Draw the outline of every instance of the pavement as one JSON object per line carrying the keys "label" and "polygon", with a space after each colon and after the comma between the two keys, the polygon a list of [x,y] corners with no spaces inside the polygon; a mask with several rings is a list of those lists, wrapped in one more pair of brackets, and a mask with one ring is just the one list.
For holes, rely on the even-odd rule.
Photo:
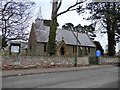
{"label": "pavement", "polygon": [[74,67],[65,67],[51,68],[38,68],[24,69],[9,70],[2,70],[2,77],[16,76],[27,75],[37,74],[48,73],[55,73],[60,72],[75,71],[79,70],[92,69],[100,68],[111,67],[115,65],[90,65],[88,66]]}

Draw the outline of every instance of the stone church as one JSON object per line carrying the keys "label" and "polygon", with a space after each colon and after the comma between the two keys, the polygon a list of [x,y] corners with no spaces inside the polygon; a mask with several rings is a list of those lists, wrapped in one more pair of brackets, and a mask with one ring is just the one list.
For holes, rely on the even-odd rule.
{"label": "stone church", "polygon": [[[78,33],[74,31],[69,31],[64,29],[60,29],[58,28],[56,32],[56,54],[54,55],[59,56],[75,56],[76,52],[78,56],[85,56],[89,55],[90,56],[94,56],[95,54],[96,47],[94,43],[92,41],[87,34],[83,33]],[[29,40],[28,45],[28,54],[30,55],[41,56],[45,56],[47,55],[46,48],[47,50],[47,45],[49,34],[50,28],[49,26],[45,26],[43,23],[43,19],[42,19],[38,17],[35,21],[36,22],[32,24]],[[76,36],[77,34],[77,38]]]}

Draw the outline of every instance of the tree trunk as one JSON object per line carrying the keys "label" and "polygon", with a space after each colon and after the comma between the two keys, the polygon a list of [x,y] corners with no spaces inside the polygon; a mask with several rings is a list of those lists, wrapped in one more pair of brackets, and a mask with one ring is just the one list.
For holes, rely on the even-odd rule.
{"label": "tree trunk", "polygon": [[6,37],[4,36],[2,36],[2,49],[4,49],[7,45]]}
{"label": "tree trunk", "polygon": [[56,52],[56,45],[55,40],[56,36],[57,24],[57,19],[56,14],[57,16],[57,10],[56,12],[58,2],[56,2],[53,0],[53,4],[52,2],[53,6],[52,4],[52,10],[51,21],[50,26],[49,37],[47,49],[47,53],[51,56],[55,54]]}
{"label": "tree trunk", "polygon": [[109,30],[108,33],[108,55],[110,56],[114,56],[115,54],[115,42],[114,38],[115,40],[115,35],[113,30]]}
{"label": "tree trunk", "polygon": [[[116,46],[115,37],[115,30],[116,26],[115,28],[116,24],[116,21],[113,16],[112,16],[108,13],[110,13],[110,3],[107,3],[107,12],[108,10],[106,17],[107,24],[106,22],[107,26],[107,30],[108,40],[108,55],[110,56],[114,56],[115,54],[115,44]],[[114,9],[114,8],[113,7],[113,9]]]}

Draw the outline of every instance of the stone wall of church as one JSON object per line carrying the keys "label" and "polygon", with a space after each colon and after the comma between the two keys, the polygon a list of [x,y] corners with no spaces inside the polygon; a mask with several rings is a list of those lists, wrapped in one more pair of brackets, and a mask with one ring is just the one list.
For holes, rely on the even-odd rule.
{"label": "stone wall of church", "polygon": [[[28,55],[38,56],[36,55],[40,56],[38,55],[42,56],[46,56],[46,53],[47,49],[45,52],[44,48],[45,50],[45,43],[37,43],[37,44],[33,46],[31,50],[30,49],[28,53],[30,53]],[[94,48],[88,48],[90,49],[90,53],[86,48],[87,47],[81,47],[83,48],[79,47],[78,48],[78,55],[79,57],[84,56],[88,56],[95,57],[95,53],[96,49]],[[65,52],[64,51],[64,56],[75,56],[76,52],[76,46],[68,45],[66,46],[64,46]],[[56,56],[61,56],[60,47],[58,47],[58,49],[56,51]],[[75,47],[74,49],[73,51],[73,47]]]}
{"label": "stone wall of church", "polygon": [[46,54],[46,50],[44,50],[45,48],[45,43],[37,43],[36,50],[36,55],[39,55],[42,56],[40,55],[45,56]]}
{"label": "stone wall of church", "polygon": [[91,46],[90,51],[90,57],[95,57],[96,48],[92,48]]}
{"label": "stone wall of church", "polygon": [[73,46],[71,45],[72,46],[67,45],[67,50],[68,56],[75,56],[75,53],[73,51]]}

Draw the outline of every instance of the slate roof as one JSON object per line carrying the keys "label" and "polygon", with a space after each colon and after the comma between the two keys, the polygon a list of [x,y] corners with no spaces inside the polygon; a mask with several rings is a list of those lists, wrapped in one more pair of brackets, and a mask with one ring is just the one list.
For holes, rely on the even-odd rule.
{"label": "slate roof", "polygon": [[[62,40],[62,36],[63,37],[66,44],[71,45],[76,45],[77,40],[73,33],[72,32],[72,31],[65,30],[59,29],[57,29],[56,34],[56,41],[59,42]],[[50,28],[46,26],[44,26],[44,30],[36,29],[36,38],[37,42],[48,42],[48,40],[49,32]],[[78,45],[91,47],[95,47],[94,43],[91,41],[87,34],[82,33],[78,33],[78,39],[80,43],[80,45],[78,42]],[[74,32],[76,36],[77,33],[78,32]]]}

